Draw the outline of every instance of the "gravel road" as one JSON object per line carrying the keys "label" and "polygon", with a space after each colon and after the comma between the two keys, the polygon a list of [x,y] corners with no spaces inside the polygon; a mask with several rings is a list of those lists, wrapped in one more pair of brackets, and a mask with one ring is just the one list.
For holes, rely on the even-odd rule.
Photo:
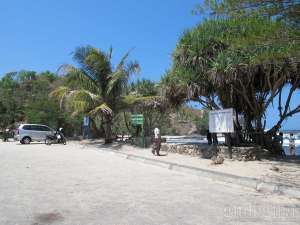
{"label": "gravel road", "polygon": [[300,201],[279,196],[265,195],[248,190],[173,171],[124,159],[112,154],[95,150],[95,148],[82,148],[79,144],[71,143],[67,146],[59,145],[47,146],[43,144],[22,145],[15,142],[5,143],[0,142],[0,225],[104,225],[202,225],[211,224],[215,225],[236,224],[300,224]]}

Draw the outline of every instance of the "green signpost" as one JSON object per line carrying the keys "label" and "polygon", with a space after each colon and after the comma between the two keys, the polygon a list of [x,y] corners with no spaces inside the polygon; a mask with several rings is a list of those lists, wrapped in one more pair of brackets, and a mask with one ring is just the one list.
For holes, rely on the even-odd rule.
{"label": "green signpost", "polygon": [[143,114],[132,114],[131,117],[132,135],[132,142],[133,144],[138,145],[142,147],[145,147],[145,142],[144,125],[144,118]]}

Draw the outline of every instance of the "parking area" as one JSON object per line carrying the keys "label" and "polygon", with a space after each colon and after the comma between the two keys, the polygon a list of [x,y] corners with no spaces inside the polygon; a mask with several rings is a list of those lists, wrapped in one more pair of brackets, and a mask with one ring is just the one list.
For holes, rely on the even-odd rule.
{"label": "parking area", "polygon": [[123,159],[115,155],[100,151],[95,148],[84,148],[76,142],[72,142],[67,145],[52,145],[38,144],[22,145],[15,142],[4,143],[0,142],[0,225],[46,225],[50,224],[75,225],[130,225],[141,224],[146,225],[217,224],[276,224],[299,224],[300,218],[300,201],[279,196],[265,195],[248,190],[215,182],[190,175],[172,171],[157,167]]}

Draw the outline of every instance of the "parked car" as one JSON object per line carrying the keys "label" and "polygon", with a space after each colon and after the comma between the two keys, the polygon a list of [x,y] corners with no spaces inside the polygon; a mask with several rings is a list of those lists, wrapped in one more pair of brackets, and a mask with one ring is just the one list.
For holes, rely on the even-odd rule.
{"label": "parked car", "polygon": [[15,139],[19,141],[20,141],[21,144],[29,144],[33,141],[39,141],[37,142],[45,141],[47,135],[52,135],[54,134],[54,130],[49,127],[45,125],[35,124],[21,124],[16,131]]}

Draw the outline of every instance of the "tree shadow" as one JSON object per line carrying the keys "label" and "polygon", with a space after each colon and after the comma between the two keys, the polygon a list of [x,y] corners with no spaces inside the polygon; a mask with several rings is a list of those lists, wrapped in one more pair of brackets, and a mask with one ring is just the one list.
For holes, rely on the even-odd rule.
{"label": "tree shadow", "polygon": [[270,164],[276,162],[278,162],[280,164],[286,164],[284,165],[291,164],[288,166],[296,165],[294,164],[300,165],[300,157],[299,155],[295,157],[289,156],[289,155],[283,158],[278,157],[266,158],[262,158],[262,159],[270,162]]}
{"label": "tree shadow", "polygon": [[159,155],[155,155],[155,156],[159,156],[160,158],[160,156],[165,157],[163,156],[168,156],[168,153],[161,154],[161,152]]}
{"label": "tree shadow", "polygon": [[120,151],[122,148],[124,146],[129,145],[123,142],[119,142],[115,141],[111,143],[107,144],[106,144],[104,140],[89,140],[91,141],[87,143],[83,143],[83,145],[97,147],[95,148],[104,149],[110,150],[109,149],[116,151]]}
{"label": "tree shadow", "polygon": [[[35,145],[45,145],[45,143],[43,142],[32,142],[29,144],[22,144],[18,142],[17,141],[16,145],[26,146]],[[11,143],[13,143],[12,141]]]}

